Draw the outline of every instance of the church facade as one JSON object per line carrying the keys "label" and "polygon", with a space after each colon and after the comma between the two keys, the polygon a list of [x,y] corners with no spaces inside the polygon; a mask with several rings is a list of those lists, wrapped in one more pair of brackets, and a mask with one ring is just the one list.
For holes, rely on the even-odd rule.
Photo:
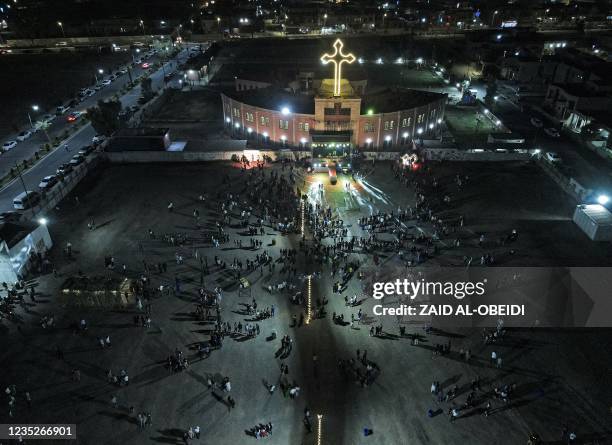
{"label": "church facade", "polygon": [[255,145],[275,144],[282,147],[307,149],[312,150],[313,156],[344,156],[355,150],[389,150],[411,145],[413,140],[436,137],[443,119],[447,98],[445,94],[399,88],[382,87],[365,94],[362,84],[352,85],[350,81],[342,78],[341,70],[343,63],[352,63],[354,56],[342,53],[342,42],[338,39],[334,45],[336,53],[322,56],[321,62],[334,64],[334,79],[324,79],[317,83],[314,95],[294,94],[269,88],[256,88],[222,94],[223,115],[226,128],[234,137],[250,139]]}

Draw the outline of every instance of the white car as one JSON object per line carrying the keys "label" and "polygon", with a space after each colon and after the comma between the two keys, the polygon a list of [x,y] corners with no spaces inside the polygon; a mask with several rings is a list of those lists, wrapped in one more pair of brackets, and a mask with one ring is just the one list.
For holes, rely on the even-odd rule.
{"label": "white car", "polygon": [[545,127],[544,132],[551,137],[557,138],[560,137],[560,134],[558,130],[554,128],[546,128]]}
{"label": "white car", "polygon": [[107,79],[106,79],[101,82],[102,85],[107,86],[111,84],[112,82],[111,80]]}
{"label": "white car", "polygon": [[32,135],[31,131],[26,130],[19,133],[16,139],[21,142],[26,140],[27,139]]}
{"label": "white car", "polygon": [[5,151],[7,151],[13,148],[17,145],[17,142],[13,140],[5,142],[2,146],[2,150]]}
{"label": "white car", "polygon": [[97,144],[103,142],[106,138],[106,136],[104,135],[95,135],[92,139],[92,143]]}
{"label": "white car", "polygon": [[39,184],[39,188],[42,190],[47,190],[54,186],[58,181],[57,177],[55,175],[51,175],[43,178]]}
{"label": "white car", "polygon": [[539,119],[535,117],[532,117],[530,120],[531,124],[535,127],[537,128],[541,128],[543,126],[543,122]]}
{"label": "white car", "polygon": [[555,152],[547,152],[545,155],[546,159],[550,162],[554,163],[558,163],[562,162],[562,160],[560,156]]}

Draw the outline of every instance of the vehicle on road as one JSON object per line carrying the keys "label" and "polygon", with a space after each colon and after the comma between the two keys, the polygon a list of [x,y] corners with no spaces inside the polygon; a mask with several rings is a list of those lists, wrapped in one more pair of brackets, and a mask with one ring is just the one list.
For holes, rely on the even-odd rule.
{"label": "vehicle on road", "polygon": [[342,172],[346,174],[350,172],[352,170],[352,166],[349,160],[347,159],[343,159],[337,163],[337,170]]}
{"label": "vehicle on road", "polygon": [[150,66],[150,64],[146,62],[145,63],[141,63],[143,64],[141,65],[143,69],[148,69]]}
{"label": "vehicle on road", "polygon": [[142,64],[142,60],[140,59],[138,59],[133,62],[135,66],[136,65],[140,65]]}
{"label": "vehicle on road", "polygon": [[113,82],[109,79],[106,79],[101,82],[102,85],[107,86],[111,84]]}
{"label": "vehicle on road", "polygon": [[76,156],[75,154],[69,162],[69,165],[75,166],[79,165],[85,161],[85,159],[81,154],[77,154]]}
{"label": "vehicle on road", "polygon": [[545,155],[545,157],[549,162],[554,163],[558,163],[562,162],[562,160],[558,153],[554,152],[550,151],[552,152],[547,152]]}
{"label": "vehicle on road", "polygon": [[92,139],[92,143],[94,144],[98,144],[106,140],[106,136],[104,135],[100,135],[96,134]]}
{"label": "vehicle on road", "polygon": [[72,111],[67,117],[67,121],[70,122],[75,122],[83,113],[79,111]]}
{"label": "vehicle on road", "polygon": [[27,130],[25,131],[20,132],[16,138],[19,141],[24,141],[30,137],[31,137],[32,134],[31,131]]}
{"label": "vehicle on road", "polygon": [[533,117],[530,120],[531,124],[535,127],[537,128],[541,128],[543,126],[543,122],[539,118]]}
{"label": "vehicle on road", "polygon": [[551,137],[557,138],[560,137],[560,134],[558,130],[554,128],[546,128],[545,127],[544,132]]}
{"label": "vehicle on road", "polygon": [[61,105],[56,108],[56,115],[61,115],[63,114],[70,109],[70,106],[66,105],[67,106]]}
{"label": "vehicle on road", "polygon": [[24,191],[15,197],[13,201],[13,207],[18,210],[24,210],[32,207],[36,205],[40,202],[40,194],[35,191]]}
{"label": "vehicle on road", "polygon": [[48,175],[50,176],[45,176],[41,181],[38,186],[41,191],[46,191],[50,189],[56,184],[58,183],[58,179],[56,175]]}
{"label": "vehicle on road", "polygon": [[2,146],[2,151],[7,151],[13,148],[17,145],[17,142],[13,140],[9,141],[6,141]]}

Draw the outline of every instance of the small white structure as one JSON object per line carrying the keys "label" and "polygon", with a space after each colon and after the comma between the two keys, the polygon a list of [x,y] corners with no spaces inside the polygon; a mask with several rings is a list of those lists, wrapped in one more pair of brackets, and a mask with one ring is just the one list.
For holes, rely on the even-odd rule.
{"label": "small white structure", "polygon": [[0,226],[0,282],[15,283],[21,277],[26,275],[32,262],[37,260],[44,256],[45,252],[52,247],[52,241],[46,224],[22,223],[17,224],[11,223],[5,223]]}
{"label": "small white structure", "polygon": [[573,216],[573,220],[587,235],[591,240],[598,241],[612,241],[612,214],[605,206],[598,204],[582,204],[577,206]]}

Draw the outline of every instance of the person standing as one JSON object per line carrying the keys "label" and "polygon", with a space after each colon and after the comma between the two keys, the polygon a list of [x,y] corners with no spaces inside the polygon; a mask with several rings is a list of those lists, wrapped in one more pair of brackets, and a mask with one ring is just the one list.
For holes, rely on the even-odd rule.
{"label": "person standing", "polygon": [[193,426],[193,431],[196,439],[199,439],[200,437],[200,428],[197,424],[194,428]]}

